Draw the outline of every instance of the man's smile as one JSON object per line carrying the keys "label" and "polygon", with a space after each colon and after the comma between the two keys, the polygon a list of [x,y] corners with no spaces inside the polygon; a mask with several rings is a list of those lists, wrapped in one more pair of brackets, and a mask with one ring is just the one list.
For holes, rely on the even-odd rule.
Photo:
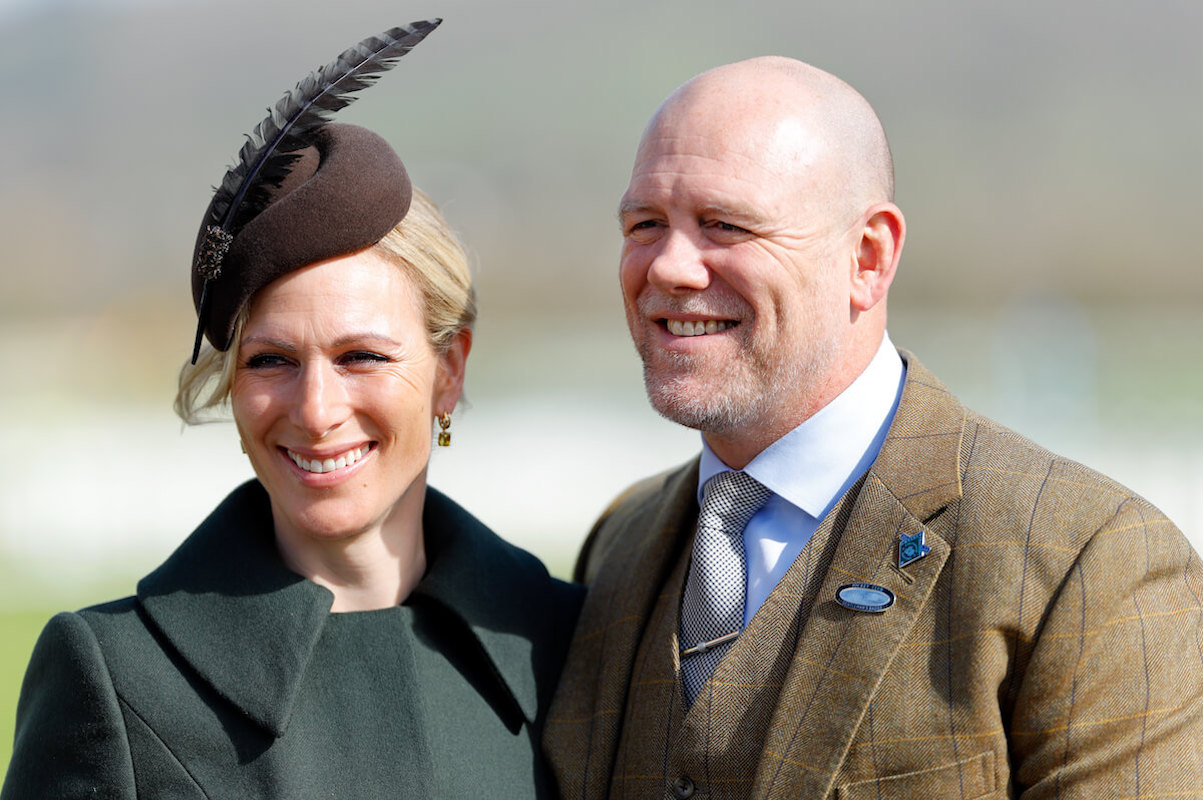
{"label": "man's smile", "polygon": [[687,321],[672,319],[665,319],[665,324],[669,332],[676,336],[689,337],[716,333],[737,326],[738,322],[730,320],[709,320]]}

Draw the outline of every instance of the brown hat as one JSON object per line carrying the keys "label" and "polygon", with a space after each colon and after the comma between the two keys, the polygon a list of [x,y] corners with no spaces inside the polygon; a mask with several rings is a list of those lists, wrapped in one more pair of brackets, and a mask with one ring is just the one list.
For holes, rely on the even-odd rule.
{"label": "brown hat", "polygon": [[204,215],[194,251],[191,289],[199,320],[191,361],[196,362],[202,334],[221,352],[230,348],[235,319],[254,294],[276,278],[313,263],[345,255],[375,244],[407,214],[413,190],[404,166],[392,148],[380,136],[357,126],[327,123],[331,115],[355,99],[350,94],[370,85],[442,21],[437,19],[413,23],[364,40],[306,78],[280,100],[248,138],[235,165],[227,172]]}
{"label": "brown hat", "polygon": [[[329,124],[313,131],[313,145],[303,150],[280,186],[269,191],[269,205],[236,233],[221,263],[219,275],[210,282],[208,315],[204,322],[204,333],[216,349],[225,351],[230,345],[235,319],[253,294],[279,277],[305,266],[369,247],[385,236],[408,212],[413,190],[402,161],[384,139],[365,128],[344,124]],[[200,270],[192,271],[192,295],[199,313],[205,280]],[[198,234],[195,259],[205,245],[207,226]]]}

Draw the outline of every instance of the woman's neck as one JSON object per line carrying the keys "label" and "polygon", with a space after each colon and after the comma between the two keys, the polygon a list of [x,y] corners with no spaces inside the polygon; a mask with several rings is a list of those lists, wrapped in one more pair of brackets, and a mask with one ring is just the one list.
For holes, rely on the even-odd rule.
{"label": "woman's neck", "polygon": [[407,507],[403,500],[386,519],[366,530],[338,537],[320,537],[276,527],[276,541],[284,562],[292,571],[330,590],[335,595],[331,610],[335,613],[373,610],[397,606],[407,598],[425,574],[426,562],[422,523],[422,496],[420,492],[417,507]]}

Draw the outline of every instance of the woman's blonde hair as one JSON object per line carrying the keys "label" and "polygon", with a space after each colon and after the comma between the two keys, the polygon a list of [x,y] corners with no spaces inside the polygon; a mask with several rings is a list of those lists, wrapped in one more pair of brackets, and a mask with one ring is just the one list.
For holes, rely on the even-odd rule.
{"label": "woman's blonde hair", "polygon": [[[429,343],[438,355],[445,353],[458,333],[472,328],[477,314],[475,295],[464,249],[432,201],[414,186],[411,207],[403,219],[370,249],[402,270],[421,293]],[[197,424],[221,419],[228,406],[229,395],[237,363],[237,353],[248,315],[249,301],[237,318],[230,347],[225,351],[218,351],[205,341],[195,364],[186,361],[180,371],[177,394],[173,406],[176,413],[186,424]]]}

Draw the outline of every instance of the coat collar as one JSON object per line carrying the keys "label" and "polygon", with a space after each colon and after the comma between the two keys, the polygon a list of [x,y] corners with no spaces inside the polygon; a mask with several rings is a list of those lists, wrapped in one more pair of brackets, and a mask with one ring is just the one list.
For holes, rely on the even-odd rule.
{"label": "coat collar", "polygon": [[966,410],[949,390],[908,351],[898,350],[908,368],[902,397],[880,453],[870,471],[915,518],[926,521],[961,497],[960,459],[965,428]]}
{"label": "coat collar", "polygon": [[534,652],[535,642],[548,641],[552,610],[532,614],[547,603],[546,583],[551,579],[542,564],[535,557],[501,539],[448,497],[433,489],[428,489],[424,512],[428,566],[426,575],[413,593],[437,601],[458,618],[492,664],[507,691],[528,723],[534,721],[538,710],[538,692],[533,664],[540,657]]}
{"label": "coat collar", "polygon": [[[269,498],[261,485],[252,479],[229,495],[165,563],[138,583],[137,597],[150,619],[192,669],[219,694],[277,737],[287,729],[296,696],[333,603],[332,593],[288,570],[280,559],[274,540]],[[532,666],[532,643],[543,635],[538,615],[529,615],[534,596],[548,579],[542,565],[528,554],[504,542],[446,496],[428,488],[424,515],[429,570],[413,594],[428,597],[448,609],[491,664],[502,688],[528,723],[535,718],[538,701]]]}

